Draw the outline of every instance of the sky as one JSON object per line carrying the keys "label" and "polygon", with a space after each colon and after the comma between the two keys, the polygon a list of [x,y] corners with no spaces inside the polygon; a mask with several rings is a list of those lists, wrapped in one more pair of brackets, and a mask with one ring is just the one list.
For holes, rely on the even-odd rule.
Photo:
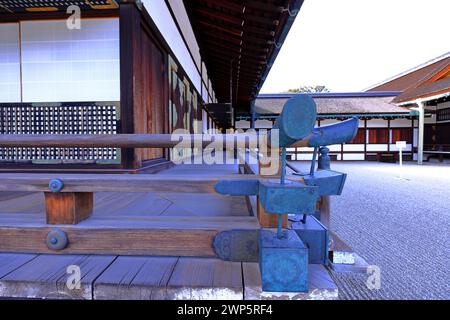
{"label": "sky", "polygon": [[450,0],[305,0],[303,5],[263,86],[260,93],[276,93],[306,85],[324,85],[333,92],[348,92],[361,91],[384,80],[450,51]]}

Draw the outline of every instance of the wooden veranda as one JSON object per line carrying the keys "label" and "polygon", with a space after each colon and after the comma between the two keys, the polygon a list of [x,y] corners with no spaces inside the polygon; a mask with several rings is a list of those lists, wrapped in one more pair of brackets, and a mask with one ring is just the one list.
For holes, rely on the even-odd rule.
{"label": "wooden veranda", "polygon": [[[239,172],[251,167],[234,165],[180,165],[156,174],[133,176],[136,183],[123,188],[124,192],[95,192],[92,216],[74,225],[48,225],[46,221],[44,194],[38,180],[49,178],[52,174],[40,174],[28,175],[28,180],[33,180],[26,188],[16,179],[11,185],[7,178],[17,178],[17,174],[1,174],[2,188],[0,195],[0,297],[32,298],[115,299],[337,299],[337,289],[323,265],[310,265],[310,289],[308,293],[267,293],[262,291],[260,270],[257,262],[223,261],[216,256],[212,245],[215,236],[221,231],[238,229],[257,230],[261,228],[258,218],[253,213],[252,200],[244,197],[227,197],[212,193],[195,193],[207,190],[208,181],[217,181],[218,177],[229,179],[243,179]],[[178,181],[187,175],[206,182],[203,187],[191,187],[191,192],[181,189],[164,190],[164,183],[150,191],[144,181]],[[60,228],[68,234],[70,245],[62,251],[49,250],[45,241],[47,233],[55,228]],[[129,179],[128,175],[84,175],[85,179],[96,181],[96,190],[102,185],[107,189],[108,181],[118,184]],[[70,276],[66,269],[73,265],[81,266],[82,276],[80,289],[70,290],[66,283]],[[69,181],[68,175],[58,175],[64,181]],[[30,189],[21,191],[15,189]]]}

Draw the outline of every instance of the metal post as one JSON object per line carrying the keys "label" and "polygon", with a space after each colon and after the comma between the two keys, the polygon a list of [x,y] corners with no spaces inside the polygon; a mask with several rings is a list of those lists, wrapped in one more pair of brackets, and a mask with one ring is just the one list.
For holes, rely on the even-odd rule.
{"label": "metal post", "polygon": [[423,101],[419,100],[417,102],[419,114],[419,118],[418,139],[418,154],[417,161],[419,165],[423,165],[423,155],[424,135],[424,126],[425,114],[424,105]]}
{"label": "metal post", "polygon": [[314,171],[315,171],[317,155],[319,150],[319,147],[315,147],[314,150],[313,157],[311,162],[310,175],[313,176],[314,176]]}
{"label": "metal post", "polygon": [[[286,147],[282,147],[281,158],[281,169],[280,180],[280,184],[285,184],[286,166]],[[279,213],[278,217],[277,236],[280,240],[282,237],[282,227],[283,215]]]}

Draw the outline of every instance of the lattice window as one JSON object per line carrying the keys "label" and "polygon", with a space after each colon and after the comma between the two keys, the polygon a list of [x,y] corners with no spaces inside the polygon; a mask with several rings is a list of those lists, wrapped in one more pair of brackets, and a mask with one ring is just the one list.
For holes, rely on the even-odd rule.
{"label": "lattice window", "polygon": [[118,7],[116,0],[2,0],[0,3],[4,11],[20,12],[25,11],[29,11],[47,8],[56,8],[59,10],[63,10],[72,5],[76,5],[83,9],[112,9]]}
{"label": "lattice window", "polygon": [[[59,105],[41,105],[21,103],[22,104],[0,104],[0,134],[118,134],[118,122],[119,108],[114,104],[66,103]],[[30,148],[0,147],[0,162],[6,162],[39,161],[81,163],[95,163],[105,161],[116,161],[120,159],[119,151],[115,148]]]}
{"label": "lattice window", "polygon": [[438,110],[437,119],[437,121],[449,121],[450,119],[450,108],[446,108],[444,109]]}

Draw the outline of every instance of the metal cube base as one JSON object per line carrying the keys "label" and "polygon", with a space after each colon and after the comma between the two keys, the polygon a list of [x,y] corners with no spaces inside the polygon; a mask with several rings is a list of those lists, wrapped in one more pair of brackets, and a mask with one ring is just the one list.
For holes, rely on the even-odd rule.
{"label": "metal cube base", "polygon": [[292,228],[306,245],[309,250],[309,263],[316,264],[326,264],[328,259],[328,230],[313,216],[307,216],[305,222],[296,222],[292,224]]}
{"label": "metal cube base", "polygon": [[272,292],[308,292],[308,249],[295,232],[291,230],[287,230],[283,232],[283,238],[278,239],[276,233],[269,230],[261,230],[260,235],[260,262],[259,260],[262,282],[262,290]]}

